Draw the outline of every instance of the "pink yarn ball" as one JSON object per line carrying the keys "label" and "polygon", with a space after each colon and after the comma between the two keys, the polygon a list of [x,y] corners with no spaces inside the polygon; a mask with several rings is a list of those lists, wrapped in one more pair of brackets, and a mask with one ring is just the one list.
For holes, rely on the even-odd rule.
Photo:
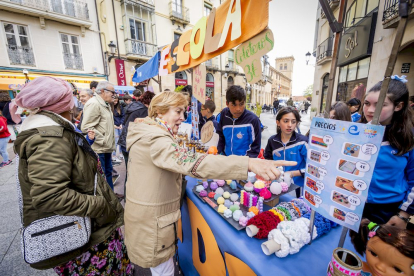
{"label": "pink yarn ball", "polygon": [[279,183],[281,184],[282,188],[282,192],[287,192],[289,188],[288,184],[284,182]]}

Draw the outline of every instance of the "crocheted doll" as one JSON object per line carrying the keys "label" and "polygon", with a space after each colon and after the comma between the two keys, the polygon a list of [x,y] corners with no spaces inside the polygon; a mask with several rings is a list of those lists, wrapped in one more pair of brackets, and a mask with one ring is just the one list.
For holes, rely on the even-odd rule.
{"label": "crocheted doll", "polygon": [[[414,234],[408,230],[402,229],[389,225],[378,225],[375,223],[371,222],[367,219],[362,219],[360,226],[359,233],[352,231],[350,232],[351,240],[357,252],[362,255],[366,254],[366,263],[363,263],[363,271],[377,275],[414,275]],[[363,275],[372,275],[367,273]]]}

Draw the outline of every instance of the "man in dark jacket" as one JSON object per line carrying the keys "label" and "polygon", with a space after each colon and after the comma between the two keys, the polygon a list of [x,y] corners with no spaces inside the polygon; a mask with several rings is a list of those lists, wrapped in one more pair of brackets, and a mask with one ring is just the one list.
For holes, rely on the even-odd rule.
{"label": "man in dark jacket", "polygon": [[276,97],[273,103],[273,114],[276,115],[279,107],[279,101]]}

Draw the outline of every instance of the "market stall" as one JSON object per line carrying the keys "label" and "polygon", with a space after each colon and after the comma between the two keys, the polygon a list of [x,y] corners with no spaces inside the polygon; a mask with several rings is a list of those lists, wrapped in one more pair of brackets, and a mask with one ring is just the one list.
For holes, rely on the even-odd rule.
{"label": "market stall", "polygon": [[[279,259],[274,253],[268,256],[263,253],[261,245],[265,240],[248,237],[245,230],[236,230],[213,209],[199,199],[193,191],[194,186],[198,183],[196,179],[187,176],[188,183],[186,190],[187,197],[181,210],[182,214],[182,238],[178,245],[180,266],[187,275],[271,275],[285,276],[304,275],[304,271],[308,271],[310,275],[326,275],[326,269],[332,257],[333,250],[337,247],[342,227],[333,228],[329,233],[313,241],[311,245],[306,245],[296,254]],[[354,250],[348,237],[344,247],[348,249]],[[293,198],[288,195],[281,196],[281,201],[288,201]],[[198,238],[194,240],[194,230]],[[264,209],[270,209],[267,205]]]}

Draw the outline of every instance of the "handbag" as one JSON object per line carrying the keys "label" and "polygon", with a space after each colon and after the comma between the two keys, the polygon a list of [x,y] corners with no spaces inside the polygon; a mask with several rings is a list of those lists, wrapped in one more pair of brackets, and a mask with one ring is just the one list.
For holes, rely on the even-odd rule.
{"label": "handbag", "polygon": [[[79,248],[87,244],[90,238],[91,232],[91,221],[90,217],[68,216],[57,215],[33,221],[29,226],[23,228],[23,202],[20,184],[18,176],[19,160],[18,154],[16,157],[16,179],[22,228],[21,239],[21,246],[23,257],[26,263],[33,264],[46,260],[53,257],[61,255]],[[96,196],[97,175],[95,175],[94,192]]]}

